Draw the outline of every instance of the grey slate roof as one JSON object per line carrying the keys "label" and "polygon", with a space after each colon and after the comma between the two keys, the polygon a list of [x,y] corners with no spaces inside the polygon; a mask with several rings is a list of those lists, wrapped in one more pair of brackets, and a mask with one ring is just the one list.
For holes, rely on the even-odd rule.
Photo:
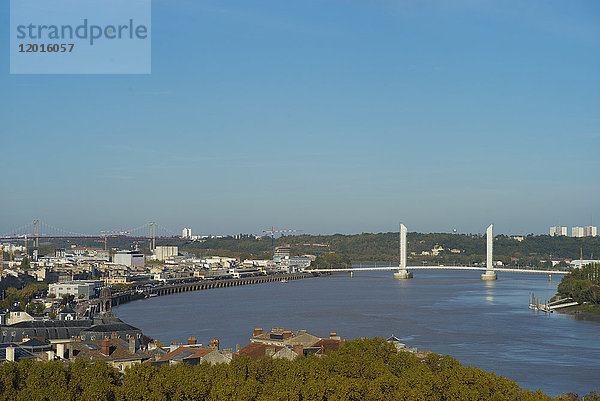
{"label": "grey slate roof", "polygon": [[107,317],[90,320],[59,320],[37,321],[30,321],[20,322],[12,325],[0,326],[0,342],[20,342],[23,337],[37,337],[44,338],[48,340],[63,339],[68,339],[81,334],[91,335],[96,334],[101,338],[108,334],[115,333],[133,335],[141,334],[141,330],[123,322],[119,319],[114,317]]}
{"label": "grey slate roof", "polygon": [[27,321],[21,322],[8,326],[0,326],[0,329],[4,329],[5,327],[10,329],[14,328],[18,329],[31,328],[48,328],[71,327],[88,327],[92,325],[92,320],[76,320],[64,321],[48,320],[46,321]]}
{"label": "grey slate roof", "polygon": [[110,333],[122,331],[139,331],[139,329],[123,322],[118,323],[116,321],[115,323],[103,324],[95,325],[81,331],[85,332],[106,333]]}
{"label": "grey slate roof", "polygon": [[36,359],[36,356],[30,352],[19,346],[18,344],[9,342],[10,343],[0,343],[0,361],[6,361],[6,348],[12,346],[15,350],[15,361],[18,361],[22,359]]}

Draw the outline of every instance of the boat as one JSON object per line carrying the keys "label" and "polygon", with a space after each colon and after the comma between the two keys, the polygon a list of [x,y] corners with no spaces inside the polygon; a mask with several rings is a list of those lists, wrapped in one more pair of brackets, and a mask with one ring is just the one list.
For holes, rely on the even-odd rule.
{"label": "boat", "polygon": [[286,283],[289,282],[285,279],[283,279],[279,282],[284,283]]}

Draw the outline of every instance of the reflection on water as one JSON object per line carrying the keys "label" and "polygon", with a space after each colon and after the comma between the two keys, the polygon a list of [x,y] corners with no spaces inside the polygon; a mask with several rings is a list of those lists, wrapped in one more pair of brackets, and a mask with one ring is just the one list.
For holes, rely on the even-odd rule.
{"label": "reflection on water", "polygon": [[496,280],[484,280],[485,286],[486,288],[485,299],[487,303],[493,303],[494,301],[494,291]]}
{"label": "reflection on water", "polygon": [[577,320],[569,316],[556,313],[549,315],[527,309],[530,290],[542,299],[550,299],[556,291],[559,280],[548,281],[547,277],[512,273],[498,273],[498,281],[482,281],[478,272],[430,272],[418,271],[411,280],[394,280],[391,272],[359,272],[351,279],[346,275],[307,279],[282,283],[271,283],[176,294],[133,302],[116,308],[117,315],[129,323],[142,329],[144,333],[165,343],[185,341],[189,335],[195,335],[200,341],[207,344],[210,338],[217,338],[228,348],[248,344],[253,327],[306,329],[320,336],[327,336],[330,331],[337,331],[343,338],[351,338],[395,335],[411,346],[453,356],[466,364],[509,377],[525,388],[540,389],[551,395],[572,391],[581,394],[600,389],[600,323]]}

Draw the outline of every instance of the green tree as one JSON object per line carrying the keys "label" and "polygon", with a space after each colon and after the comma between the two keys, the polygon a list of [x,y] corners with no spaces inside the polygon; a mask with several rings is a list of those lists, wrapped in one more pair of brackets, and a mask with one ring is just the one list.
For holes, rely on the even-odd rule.
{"label": "green tree", "polygon": [[20,266],[22,269],[26,269],[30,268],[30,264],[29,259],[27,256],[24,256],[21,262]]}
{"label": "green tree", "polygon": [[315,261],[315,266],[320,269],[338,269],[349,268],[352,266],[350,258],[348,256],[335,254],[325,254],[327,255],[317,257]]}

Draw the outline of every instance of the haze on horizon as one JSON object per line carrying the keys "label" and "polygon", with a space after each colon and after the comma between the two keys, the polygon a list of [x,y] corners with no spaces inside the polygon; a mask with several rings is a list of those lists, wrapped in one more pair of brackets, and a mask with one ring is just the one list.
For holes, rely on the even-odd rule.
{"label": "haze on horizon", "polygon": [[[504,1],[495,2],[290,0],[280,1],[154,0],[152,11],[152,75],[9,75],[8,39],[0,44],[0,119],[2,184],[0,234],[36,219],[76,232],[128,229],[153,220],[177,232],[190,226],[195,234],[258,233],[269,227],[300,229],[315,234],[397,231],[400,220],[410,231],[480,233],[492,222],[497,234],[547,233],[550,225],[600,225],[600,162],[600,2]],[[1,2],[0,12],[7,21],[10,2]],[[8,38],[8,24],[0,24],[0,35]]]}

